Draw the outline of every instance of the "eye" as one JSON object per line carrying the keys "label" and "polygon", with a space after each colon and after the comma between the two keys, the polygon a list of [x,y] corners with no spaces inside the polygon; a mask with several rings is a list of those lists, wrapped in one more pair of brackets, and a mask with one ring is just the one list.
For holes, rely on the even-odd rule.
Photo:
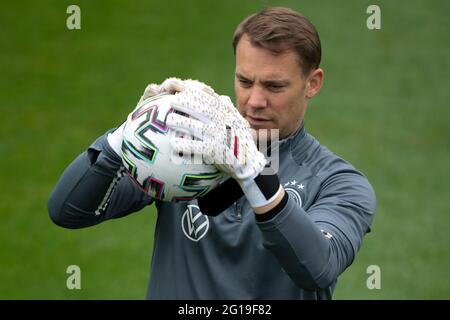
{"label": "eye", "polygon": [[271,84],[269,85],[267,85],[268,90],[272,91],[273,92],[278,92],[283,91],[281,90],[285,87],[283,85]]}
{"label": "eye", "polygon": [[241,86],[247,88],[251,86],[252,84],[252,82],[250,80],[242,78],[239,78],[238,80]]}

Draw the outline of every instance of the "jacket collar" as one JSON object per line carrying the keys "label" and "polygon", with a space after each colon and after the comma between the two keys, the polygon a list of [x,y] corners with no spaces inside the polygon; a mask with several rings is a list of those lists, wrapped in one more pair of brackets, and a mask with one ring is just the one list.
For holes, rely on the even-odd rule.
{"label": "jacket collar", "polygon": [[280,147],[281,147],[285,144],[292,143],[293,139],[295,144],[301,141],[305,138],[307,134],[305,129],[304,126],[304,122],[302,121],[300,126],[299,129],[292,134],[285,138],[280,140]]}
{"label": "jacket collar", "polygon": [[303,120],[301,124],[297,131],[284,139],[280,140],[279,147],[280,152],[283,153],[290,152],[294,158],[301,162],[307,157],[307,150],[310,149],[313,144],[318,142],[315,138],[308,134],[304,126]]}
{"label": "jacket collar", "polygon": [[304,124],[303,120],[301,124],[297,131],[285,138],[280,140],[277,144],[271,145],[274,142],[269,142],[268,145],[259,145],[259,150],[267,156],[267,153],[272,154],[273,152],[277,152],[285,154],[291,153],[294,158],[302,161],[307,157],[306,152],[316,140],[316,139],[307,133]]}

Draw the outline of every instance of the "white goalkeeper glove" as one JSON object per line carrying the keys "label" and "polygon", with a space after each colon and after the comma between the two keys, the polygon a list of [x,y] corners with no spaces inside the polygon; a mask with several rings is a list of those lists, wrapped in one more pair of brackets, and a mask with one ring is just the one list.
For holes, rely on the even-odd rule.
{"label": "white goalkeeper glove", "polygon": [[[171,77],[166,79],[160,84],[151,83],[145,88],[144,92],[139,101],[137,105],[138,105],[144,100],[153,96],[163,93],[173,93],[181,92],[189,88],[202,90],[202,91],[211,95],[217,95],[212,88],[204,83],[197,80],[188,79],[184,80],[175,77]],[[107,141],[114,151],[120,156],[121,154],[121,148],[123,137],[122,133],[125,123],[125,121],[122,125],[113,132],[109,133],[107,137]]]}
{"label": "white goalkeeper glove", "polygon": [[273,201],[282,189],[277,177],[267,186],[267,178],[261,183],[259,176],[265,167],[266,161],[264,156],[257,148],[252,136],[251,129],[248,123],[240,114],[228,97],[209,94],[201,90],[188,88],[177,95],[177,99],[172,105],[174,109],[191,116],[187,117],[173,112],[168,116],[167,124],[172,127],[189,133],[194,139],[183,137],[171,136],[171,144],[175,152],[181,152],[189,154],[201,154],[206,162],[213,164],[222,172],[232,177],[239,183],[247,198],[253,208],[262,207]]}

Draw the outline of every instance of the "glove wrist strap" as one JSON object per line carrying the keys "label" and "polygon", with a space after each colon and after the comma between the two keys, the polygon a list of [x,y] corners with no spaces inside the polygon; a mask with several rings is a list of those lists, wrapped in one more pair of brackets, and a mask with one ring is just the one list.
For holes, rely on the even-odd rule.
{"label": "glove wrist strap", "polygon": [[282,187],[279,181],[277,174],[273,173],[274,174],[260,174],[254,178],[243,181],[240,184],[243,191],[252,208],[262,207],[269,204],[274,201],[277,196],[282,192]]}

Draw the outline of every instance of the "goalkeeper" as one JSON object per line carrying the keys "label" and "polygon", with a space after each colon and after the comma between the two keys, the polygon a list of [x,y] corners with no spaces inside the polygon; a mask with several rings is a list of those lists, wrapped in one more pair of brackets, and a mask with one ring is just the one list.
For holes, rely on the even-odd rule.
{"label": "goalkeeper", "polygon": [[[179,92],[176,107],[182,113],[172,113],[166,121],[169,126],[187,131],[199,139],[194,140],[178,136],[171,140],[172,147],[179,151],[198,154],[231,177],[204,197],[187,203],[171,203],[155,201],[158,214],[147,299],[331,299],[338,277],[354,260],[371,225],[375,210],[375,195],[367,178],[350,164],[331,152],[306,132],[303,120],[309,101],[321,90],[325,72],[320,68],[321,46],[316,29],[303,15],[286,8],[268,8],[243,20],[236,29],[234,36],[236,109],[229,99],[216,95],[212,89],[198,82],[169,79],[159,85],[148,85],[142,98],[166,91]],[[52,192],[48,205],[51,219],[58,225],[68,228],[83,228],[138,211],[155,202],[150,197],[139,189],[124,172],[120,156],[122,127],[109,131],[99,138],[67,168]],[[258,131],[279,129],[279,172],[267,170],[267,161],[252,139],[251,129]],[[214,108],[208,103],[212,98],[220,101]]]}

